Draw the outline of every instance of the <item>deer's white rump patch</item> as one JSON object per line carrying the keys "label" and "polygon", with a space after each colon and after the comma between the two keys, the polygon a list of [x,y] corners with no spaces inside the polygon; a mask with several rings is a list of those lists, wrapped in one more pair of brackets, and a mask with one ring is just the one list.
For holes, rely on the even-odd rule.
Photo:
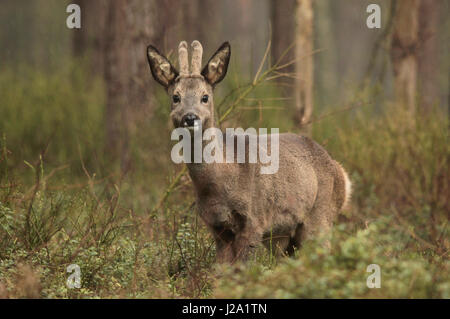
{"label": "deer's white rump patch", "polygon": [[342,209],[347,208],[348,205],[350,201],[352,193],[352,184],[350,178],[349,178],[347,173],[340,163],[336,162],[344,177],[345,197]]}

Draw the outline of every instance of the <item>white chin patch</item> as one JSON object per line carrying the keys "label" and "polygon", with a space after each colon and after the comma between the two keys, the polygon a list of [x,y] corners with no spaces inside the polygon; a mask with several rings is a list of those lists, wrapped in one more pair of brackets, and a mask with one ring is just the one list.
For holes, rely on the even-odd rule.
{"label": "white chin patch", "polygon": [[191,131],[192,131],[196,132],[200,130],[201,129],[201,125],[199,123],[195,122],[194,126],[186,127]]}

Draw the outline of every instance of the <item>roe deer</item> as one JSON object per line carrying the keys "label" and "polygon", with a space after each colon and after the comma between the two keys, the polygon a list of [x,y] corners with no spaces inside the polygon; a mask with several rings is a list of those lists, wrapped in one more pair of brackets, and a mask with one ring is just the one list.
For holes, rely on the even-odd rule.
{"label": "roe deer", "polygon": [[[259,243],[264,243],[279,254],[293,254],[295,248],[299,248],[304,240],[316,236],[322,232],[329,232],[338,213],[349,200],[351,193],[351,182],[341,165],[332,159],[322,147],[307,137],[289,133],[277,135],[279,146],[279,168],[277,173],[269,175],[260,173],[261,163],[187,163],[188,169],[195,188],[199,214],[212,233],[216,243],[218,262],[232,262],[246,259]],[[187,44],[184,40],[179,46],[179,71],[154,47],[150,45],[146,51],[152,75],[167,91],[172,100],[170,117],[175,128],[185,127],[193,130],[196,122],[200,120],[202,131],[214,126],[213,88],[225,77],[231,53],[230,45],[227,41],[216,51],[203,69],[201,69],[203,48],[197,40],[192,43],[192,51],[191,67],[189,71]],[[269,135],[268,142],[275,138]]]}

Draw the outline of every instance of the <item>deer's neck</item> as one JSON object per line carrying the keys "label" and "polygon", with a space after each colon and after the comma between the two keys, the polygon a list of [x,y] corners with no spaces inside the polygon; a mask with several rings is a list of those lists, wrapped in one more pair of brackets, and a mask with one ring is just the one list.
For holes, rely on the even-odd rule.
{"label": "deer's neck", "polygon": [[[190,175],[193,181],[196,188],[213,183],[218,179],[221,173],[222,166],[227,164],[219,163],[208,163],[205,159],[204,154],[205,147],[212,148],[221,153],[224,160],[225,158],[225,142],[222,136],[218,136],[214,135],[210,140],[202,140],[200,144],[202,148],[195,144],[194,138],[192,139],[191,146],[191,162],[186,164]],[[201,161],[196,163],[195,160],[195,152],[199,153],[199,148],[201,152]],[[219,138],[222,139],[222,143],[219,143]]]}

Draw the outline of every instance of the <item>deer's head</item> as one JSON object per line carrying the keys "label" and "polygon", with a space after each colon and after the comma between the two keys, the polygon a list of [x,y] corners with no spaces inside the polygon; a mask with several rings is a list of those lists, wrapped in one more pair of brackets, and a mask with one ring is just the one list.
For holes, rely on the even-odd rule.
{"label": "deer's head", "polygon": [[173,123],[176,128],[181,127],[193,128],[200,120],[203,130],[214,126],[214,115],[213,92],[215,85],[222,81],[226,74],[231,53],[231,49],[228,42],[223,43],[221,46],[214,54],[205,66],[201,69],[203,49],[199,41],[193,41],[192,46],[191,66],[189,70],[188,57],[188,47],[186,42],[182,41],[179,46],[179,71],[171,64],[169,60],[154,47],[150,45],[147,49],[147,55],[151,71],[154,79],[164,87],[168,93],[171,99],[171,112],[170,116]]}

